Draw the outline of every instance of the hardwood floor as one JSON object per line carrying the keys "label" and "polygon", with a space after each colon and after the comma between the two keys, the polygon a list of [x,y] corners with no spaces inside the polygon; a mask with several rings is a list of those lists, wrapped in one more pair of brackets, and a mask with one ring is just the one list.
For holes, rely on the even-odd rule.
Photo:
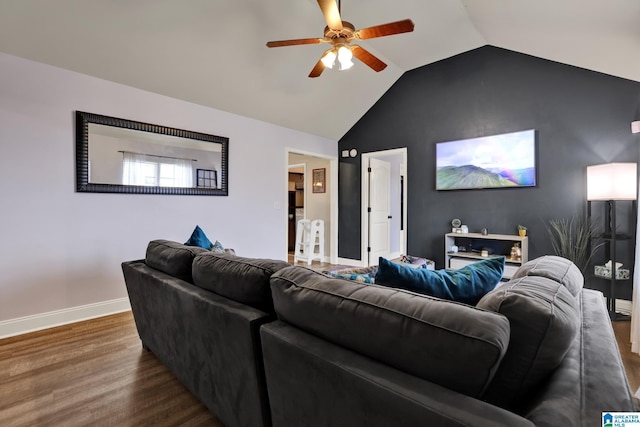
{"label": "hardwood floor", "polygon": [[321,271],[334,265],[328,263],[320,262],[316,260],[312,261],[311,265],[309,265],[305,262],[299,261],[294,263],[294,255],[292,251],[288,255],[288,261],[290,264],[299,266],[308,267],[315,270]]}
{"label": "hardwood floor", "polygon": [[181,384],[154,355],[141,347],[131,312],[114,315],[0,340],[0,426],[131,426],[152,425],[156,426],[201,425],[223,427],[222,423]]}
{"label": "hardwood floor", "polygon": [[627,321],[616,321],[612,323],[618,345],[632,393],[635,394],[640,387],[640,355],[631,352],[630,333],[630,328],[631,322]]}
{"label": "hardwood floor", "polygon": [[[131,312],[114,315],[0,340],[0,426],[139,426],[143,425],[176,426],[182,425],[223,427],[222,423],[186,389],[177,380],[158,360],[155,356],[141,347]],[[631,353],[629,341],[630,322],[612,322],[633,394],[640,386],[640,356]]]}

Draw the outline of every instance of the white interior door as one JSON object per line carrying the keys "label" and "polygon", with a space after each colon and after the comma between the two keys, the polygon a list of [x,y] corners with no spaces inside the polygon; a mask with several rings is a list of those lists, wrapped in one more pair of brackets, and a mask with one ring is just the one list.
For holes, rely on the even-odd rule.
{"label": "white interior door", "polygon": [[390,172],[391,168],[390,163],[379,159],[371,158],[369,162],[369,237],[369,265],[377,265],[379,257],[383,257],[388,258],[390,253],[390,222],[391,218],[390,211],[390,185],[391,179]]}

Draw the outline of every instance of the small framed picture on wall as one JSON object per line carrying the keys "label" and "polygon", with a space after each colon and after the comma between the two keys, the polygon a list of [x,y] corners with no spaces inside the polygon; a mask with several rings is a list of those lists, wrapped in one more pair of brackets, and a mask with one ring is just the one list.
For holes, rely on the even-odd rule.
{"label": "small framed picture on wall", "polygon": [[320,168],[318,169],[313,169],[312,174],[312,193],[325,193],[326,189],[326,168]]}

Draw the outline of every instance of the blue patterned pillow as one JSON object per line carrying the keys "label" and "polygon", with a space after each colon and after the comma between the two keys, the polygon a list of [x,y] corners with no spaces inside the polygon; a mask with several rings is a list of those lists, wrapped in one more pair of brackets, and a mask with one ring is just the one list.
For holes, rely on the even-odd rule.
{"label": "blue patterned pillow", "polygon": [[211,248],[211,252],[218,253],[224,253],[226,252],[224,247],[223,246],[217,239],[214,244],[213,244]]}
{"label": "blue patterned pillow", "polygon": [[187,242],[185,242],[185,245],[190,246],[196,246],[209,250],[214,246],[211,242],[207,237],[203,230],[197,225],[194,230]]}
{"label": "blue patterned pillow", "polygon": [[335,278],[339,278],[369,284],[375,284],[375,278],[373,275],[369,274],[345,273],[327,272],[325,273]]}
{"label": "blue patterned pillow", "polygon": [[503,274],[505,262],[505,257],[497,257],[479,261],[456,270],[440,270],[434,271],[423,268],[412,268],[403,266],[380,257],[379,262],[379,268],[375,278],[376,284],[404,289],[444,299],[475,305],[485,294],[494,289],[499,282]]}

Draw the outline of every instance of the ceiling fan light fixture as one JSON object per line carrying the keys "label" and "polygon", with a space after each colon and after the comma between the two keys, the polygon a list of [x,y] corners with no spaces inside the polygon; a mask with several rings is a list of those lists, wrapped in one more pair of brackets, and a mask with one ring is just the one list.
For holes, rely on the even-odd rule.
{"label": "ceiling fan light fixture", "polygon": [[332,50],[331,50],[324,55],[321,60],[325,67],[332,69],[336,59],[336,53]]}
{"label": "ceiling fan light fixture", "polygon": [[343,21],[340,15],[340,0],[317,0],[327,24],[322,38],[312,38],[271,41],[266,44],[269,48],[277,47],[328,43],[332,46],[323,53],[310,72],[309,77],[314,78],[319,77],[326,68],[332,69],[337,64],[338,71],[350,69],[354,64],[351,60],[353,56],[378,73],[388,65],[359,45],[349,45],[353,40],[366,40],[414,31],[414,24],[410,19],[406,19],[356,30],[355,26],[347,21]]}
{"label": "ceiling fan light fixture", "polygon": [[337,56],[339,64],[339,69],[340,71],[349,69],[354,65],[352,61],[353,55],[350,49],[342,45],[338,50],[338,54]]}

